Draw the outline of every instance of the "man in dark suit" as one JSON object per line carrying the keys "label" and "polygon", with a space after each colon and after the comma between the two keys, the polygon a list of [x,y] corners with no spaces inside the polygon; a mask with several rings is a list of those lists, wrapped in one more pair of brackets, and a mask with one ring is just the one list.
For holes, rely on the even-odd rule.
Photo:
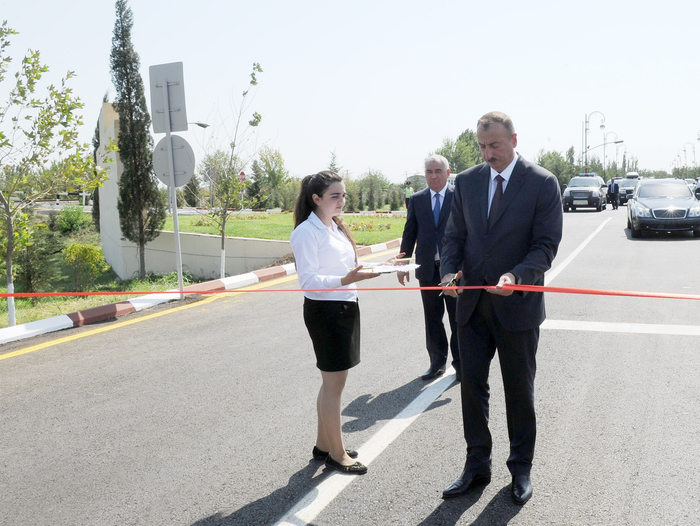
{"label": "man in dark suit", "polygon": [[613,210],[617,210],[619,203],[619,185],[616,179],[612,179],[610,185],[608,189],[608,197],[611,204]]}
{"label": "man in dark suit", "polygon": [[[440,249],[452,203],[453,187],[447,183],[450,172],[448,160],[440,155],[432,155],[425,160],[425,175],[428,188],[413,194],[409,201],[407,219],[404,229],[400,251],[410,258],[415,250],[416,263],[420,265],[414,272],[421,286],[437,286],[440,282]],[[444,373],[448,354],[448,341],[443,321],[445,309],[447,309],[451,332],[449,343],[452,353],[454,366],[458,381],[460,377],[459,355],[455,317],[456,307],[456,298],[440,294],[439,290],[421,290],[421,296],[423,304],[426,336],[426,346],[430,359],[429,369],[420,377],[424,380],[429,380]],[[398,272],[398,280],[403,285],[410,279],[408,272]]]}
{"label": "man in dark suit", "polygon": [[493,112],[483,116],[477,123],[477,139],[484,162],[457,175],[451,215],[446,228],[441,261],[442,281],[449,280],[456,275],[463,286],[495,285],[496,289],[466,290],[458,295],[457,316],[462,372],[461,392],[464,432],[467,445],[467,460],[461,477],[443,491],[443,498],[455,497],[490,482],[492,438],[488,427],[489,375],[490,363],[497,348],[504,385],[510,452],[507,465],[512,475],[511,495],[516,504],[524,504],[532,495],[530,476],[536,436],[536,423],[534,403],[535,358],[539,337],[539,327],[546,317],[543,292],[514,292],[506,287],[513,284],[544,285],[544,273],[551,267],[562,236],[562,209],[557,178],[546,170],[516,155],[517,137],[511,119],[505,114]]}

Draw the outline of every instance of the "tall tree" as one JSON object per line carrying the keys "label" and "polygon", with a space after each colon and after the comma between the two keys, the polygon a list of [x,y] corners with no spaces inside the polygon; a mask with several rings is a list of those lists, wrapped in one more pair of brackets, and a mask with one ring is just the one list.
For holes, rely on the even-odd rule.
{"label": "tall tree", "polygon": [[[105,175],[102,171],[94,171],[87,144],[78,143],[78,131],[83,118],[75,113],[84,106],[67,85],[67,80],[75,75],[69,71],[59,86],[48,85],[45,97],[39,94],[42,76],[48,71],[48,66],[41,64],[39,51],[29,50],[14,78],[14,85],[6,90],[2,84],[13,58],[4,53],[10,45],[10,36],[18,34],[4,22],[0,26],[0,92],[8,94],[7,102],[0,103],[0,227],[4,235],[0,235],[0,253],[5,259],[8,294],[14,292],[13,256],[16,248],[31,243],[32,232],[26,213],[38,201],[61,190],[81,187],[94,188]],[[11,327],[16,323],[14,297],[8,297],[8,317]]]}
{"label": "tall tree", "polygon": [[258,84],[257,75],[263,71],[259,63],[254,62],[248,87],[242,94],[242,98],[234,119],[234,128],[232,133],[228,135],[229,143],[226,150],[219,148],[212,153],[207,154],[200,166],[200,174],[208,174],[212,178],[213,196],[214,205],[211,214],[219,229],[221,240],[221,263],[220,272],[221,278],[225,277],[225,254],[226,224],[233,207],[238,207],[244,204],[243,196],[247,181],[241,181],[239,176],[254,156],[254,152],[250,154],[245,145],[261,122],[262,117],[258,112],[253,112],[252,117],[247,123],[243,122],[243,115],[247,113],[249,107],[248,96],[252,88]]}
{"label": "tall tree", "polygon": [[123,172],[119,181],[119,193],[117,206],[120,218],[120,227],[124,238],[138,245],[139,259],[139,274],[141,279],[146,277],[145,254],[145,245],[157,237],[164,224],[166,216],[166,205],[159,191],[152,164],[153,141],[149,129],[151,120],[148,111],[145,97],[143,80],[139,72],[140,58],[132,46],[131,33],[133,25],[133,16],[126,0],[117,0],[115,5],[116,17],[112,41],[111,60],[111,74],[116,93],[115,105],[119,118],[118,146],[120,159],[123,165]]}
{"label": "tall tree", "polygon": [[469,129],[467,129],[459,135],[456,140],[445,138],[441,147],[433,153],[442,155],[449,161],[451,172],[456,174],[470,167],[477,165],[482,161],[479,147],[475,132]]}

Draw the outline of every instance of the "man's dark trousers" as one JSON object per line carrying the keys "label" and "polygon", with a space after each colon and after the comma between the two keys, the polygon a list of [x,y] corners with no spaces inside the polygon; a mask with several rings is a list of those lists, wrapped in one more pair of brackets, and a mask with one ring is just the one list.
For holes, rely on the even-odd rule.
{"label": "man's dark trousers", "polygon": [[[460,363],[456,317],[456,298],[446,295],[440,296],[440,290],[421,290],[425,323],[427,349],[429,354],[431,368],[442,367],[446,364],[448,355],[448,341],[443,321],[445,309],[447,309],[451,333],[449,344],[452,354],[453,360],[452,364],[457,372],[459,371]],[[418,280],[421,287],[430,287],[440,285],[439,260],[434,266],[433,278],[429,281]]]}
{"label": "man's dark trousers", "polygon": [[[468,447],[466,468],[470,473],[491,473],[491,460],[492,438],[488,427],[489,411],[489,368],[496,349],[499,348],[499,359],[504,388],[507,413],[507,426],[510,442],[510,455],[506,464],[513,475],[530,475],[536,436],[536,422],[534,402],[534,384],[536,368],[535,356],[539,337],[539,327],[517,332],[510,332],[501,325],[493,309],[493,297],[489,292],[482,291],[476,307],[467,323],[460,326],[458,331],[460,340],[469,344],[460,346],[462,374],[461,390],[464,432]],[[501,348],[510,350],[502,353]]]}

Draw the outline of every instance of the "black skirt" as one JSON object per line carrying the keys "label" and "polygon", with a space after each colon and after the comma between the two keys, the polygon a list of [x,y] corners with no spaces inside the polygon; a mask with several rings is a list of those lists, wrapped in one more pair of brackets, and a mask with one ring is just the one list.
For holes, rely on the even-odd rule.
{"label": "black skirt", "polygon": [[359,306],[356,301],[323,301],[304,298],[304,321],[312,340],[318,368],[322,371],[329,372],[343,371],[351,368],[360,363],[360,317]]}

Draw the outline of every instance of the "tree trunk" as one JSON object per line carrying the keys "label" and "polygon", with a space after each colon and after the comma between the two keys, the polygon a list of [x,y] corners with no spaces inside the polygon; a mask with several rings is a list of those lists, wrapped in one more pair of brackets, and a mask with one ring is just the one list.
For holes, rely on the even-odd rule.
{"label": "tree trunk", "polygon": [[220,276],[222,279],[225,278],[225,242],[226,238],[225,231],[227,215],[227,212],[225,211],[222,217],[221,242],[221,251],[220,272]]}
{"label": "tree trunk", "polygon": [[[12,266],[14,247],[13,238],[14,234],[11,215],[8,201],[5,205],[6,223],[7,249],[5,259],[6,261],[6,274],[7,292],[10,294],[14,293],[13,272],[13,264]],[[11,296],[7,298],[8,302],[8,325],[11,327],[16,325],[15,306],[14,297]]]}
{"label": "tree trunk", "polygon": [[142,217],[139,223],[139,245],[138,249],[139,253],[139,279],[144,280],[146,277],[145,252],[145,233],[144,218]]}

